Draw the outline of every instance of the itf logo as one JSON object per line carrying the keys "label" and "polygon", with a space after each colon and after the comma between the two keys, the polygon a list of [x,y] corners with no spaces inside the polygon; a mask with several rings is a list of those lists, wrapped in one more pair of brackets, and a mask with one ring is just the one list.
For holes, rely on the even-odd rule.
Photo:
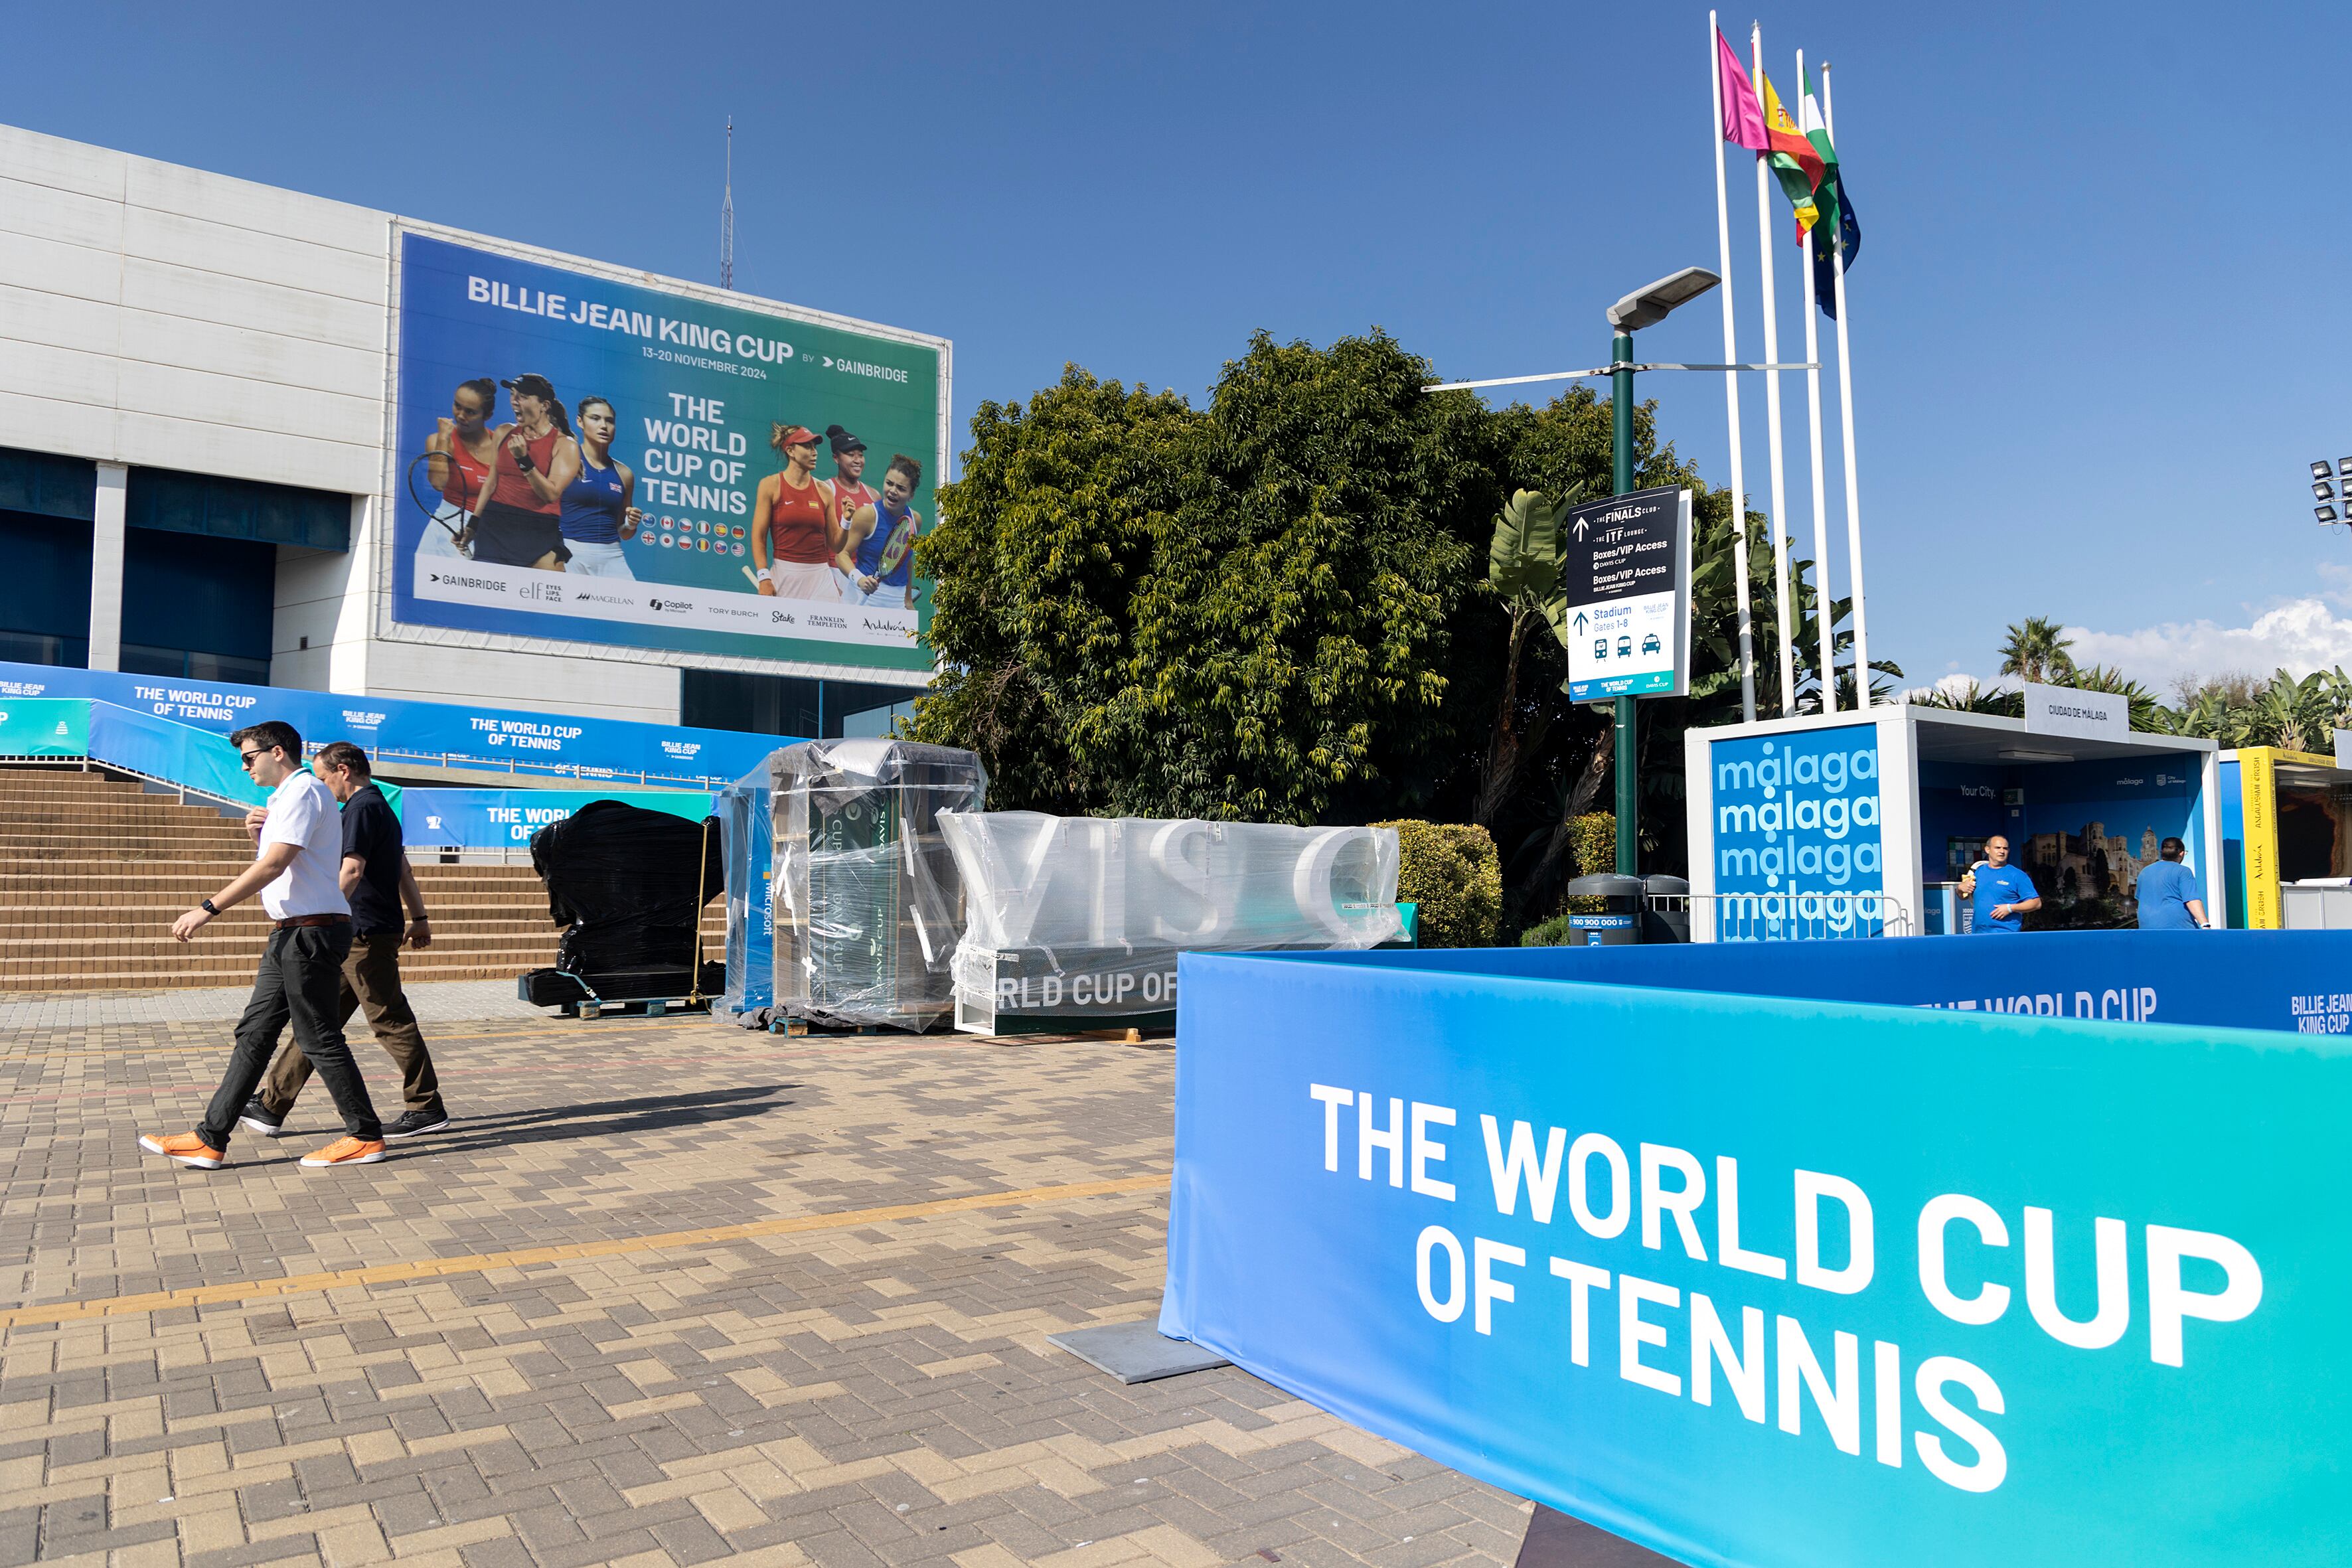
{"label": "itf logo", "polygon": [[1714,879],[1717,894],[1755,895],[1753,915],[1772,928],[1793,915],[1801,927],[1828,926],[1827,933],[1849,929],[1858,915],[1865,925],[1877,923],[1882,883],[1881,808],[1875,726],[1862,725],[1717,742],[1711,746]]}

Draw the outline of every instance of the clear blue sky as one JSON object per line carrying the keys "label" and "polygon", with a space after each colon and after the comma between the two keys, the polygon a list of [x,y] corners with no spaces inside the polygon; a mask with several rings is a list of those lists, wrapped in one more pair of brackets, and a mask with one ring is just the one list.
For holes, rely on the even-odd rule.
{"label": "clear blue sky", "polygon": [[[737,120],[738,287],[955,339],[959,425],[980,399],[1023,397],[1074,360],[1099,374],[1202,394],[1253,328],[1319,342],[1379,323],[1449,375],[1493,375],[1594,364],[1607,356],[1601,308],[1650,277],[1716,258],[1704,9],[1682,5],[725,6],[679,3],[541,7],[10,5],[0,117],[36,129],[671,274],[714,279],[721,117]],[[2352,537],[2312,523],[2305,461],[2352,453],[2343,383],[2347,320],[2342,21],[2315,6],[1944,8],[1793,4],[1764,16],[1769,70],[1792,90],[1794,49],[1834,62],[1841,150],[1867,240],[1851,290],[1873,648],[1924,680],[1958,669],[1989,675],[2004,623],[2037,612],[2098,633],[2086,646],[2156,679],[2179,668],[2352,658]],[[1667,435],[1718,484],[1728,475],[1720,377],[1645,377]],[[1760,357],[1753,174],[1734,157],[1731,193],[1744,357]],[[1706,302],[1642,338],[1643,358],[1717,358],[1720,317]],[[1801,376],[1785,378],[1790,524],[1810,537]],[[1767,497],[1760,377],[1745,389],[1750,498]],[[1783,268],[1783,358],[1800,357],[1797,281]],[[1832,532],[1843,536],[1831,380]]]}

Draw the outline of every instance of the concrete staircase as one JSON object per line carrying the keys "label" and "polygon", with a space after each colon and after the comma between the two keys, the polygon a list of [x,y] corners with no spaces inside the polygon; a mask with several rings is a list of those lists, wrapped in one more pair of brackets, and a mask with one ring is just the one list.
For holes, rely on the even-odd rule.
{"label": "concrete staircase", "polygon": [[[186,945],[171,939],[170,922],[251,862],[253,848],[242,826],[208,805],[182,805],[173,795],[144,793],[141,784],[64,768],[0,767],[0,994],[228,986],[248,984],[269,923],[257,899],[234,908]],[[421,859],[413,864],[432,920],[433,944],[402,953],[406,983],[508,978],[553,963],[560,930],[549,919],[545,890],[528,864],[442,864]],[[724,900],[715,897],[703,911],[710,957],[724,957]]]}

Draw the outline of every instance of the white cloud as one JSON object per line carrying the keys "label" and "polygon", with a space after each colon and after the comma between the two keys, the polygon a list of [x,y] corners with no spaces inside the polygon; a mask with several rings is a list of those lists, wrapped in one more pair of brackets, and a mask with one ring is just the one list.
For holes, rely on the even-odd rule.
{"label": "white cloud", "polygon": [[2121,668],[2126,674],[2161,692],[2177,677],[2193,672],[2210,677],[2231,669],[2264,678],[2282,667],[2298,678],[2318,668],[2352,665],[2352,618],[2339,617],[2330,606],[2331,593],[2289,600],[2258,615],[2248,626],[2226,626],[2208,618],[2112,634],[2070,625],[2064,634],[2074,640],[2069,653],[2078,665],[2102,664]]}

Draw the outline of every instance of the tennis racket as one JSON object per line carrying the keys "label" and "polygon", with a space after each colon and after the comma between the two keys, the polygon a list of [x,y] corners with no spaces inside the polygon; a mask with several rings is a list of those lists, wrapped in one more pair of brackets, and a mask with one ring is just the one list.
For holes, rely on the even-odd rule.
{"label": "tennis racket", "polygon": [[449,503],[446,497],[431,486],[428,473],[421,494],[419,488],[419,471],[435,458],[454,462],[448,454],[426,451],[418,454],[408,466],[405,477],[406,488],[411,498],[426,518],[429,526],[439,526],[451,534],[453,547],[470,559],[470,542],[468,538],[473,514],[470,509],[458,508],[464,521],[461,526],[453,527],[440,515],[442,508]]}
{"label": "tennis racket", "polygon": [[881,552],[875,574],[878,578],[887,577],[903,562],[912,547],[917,533],[917,517],[911,510],[895,525]]}

